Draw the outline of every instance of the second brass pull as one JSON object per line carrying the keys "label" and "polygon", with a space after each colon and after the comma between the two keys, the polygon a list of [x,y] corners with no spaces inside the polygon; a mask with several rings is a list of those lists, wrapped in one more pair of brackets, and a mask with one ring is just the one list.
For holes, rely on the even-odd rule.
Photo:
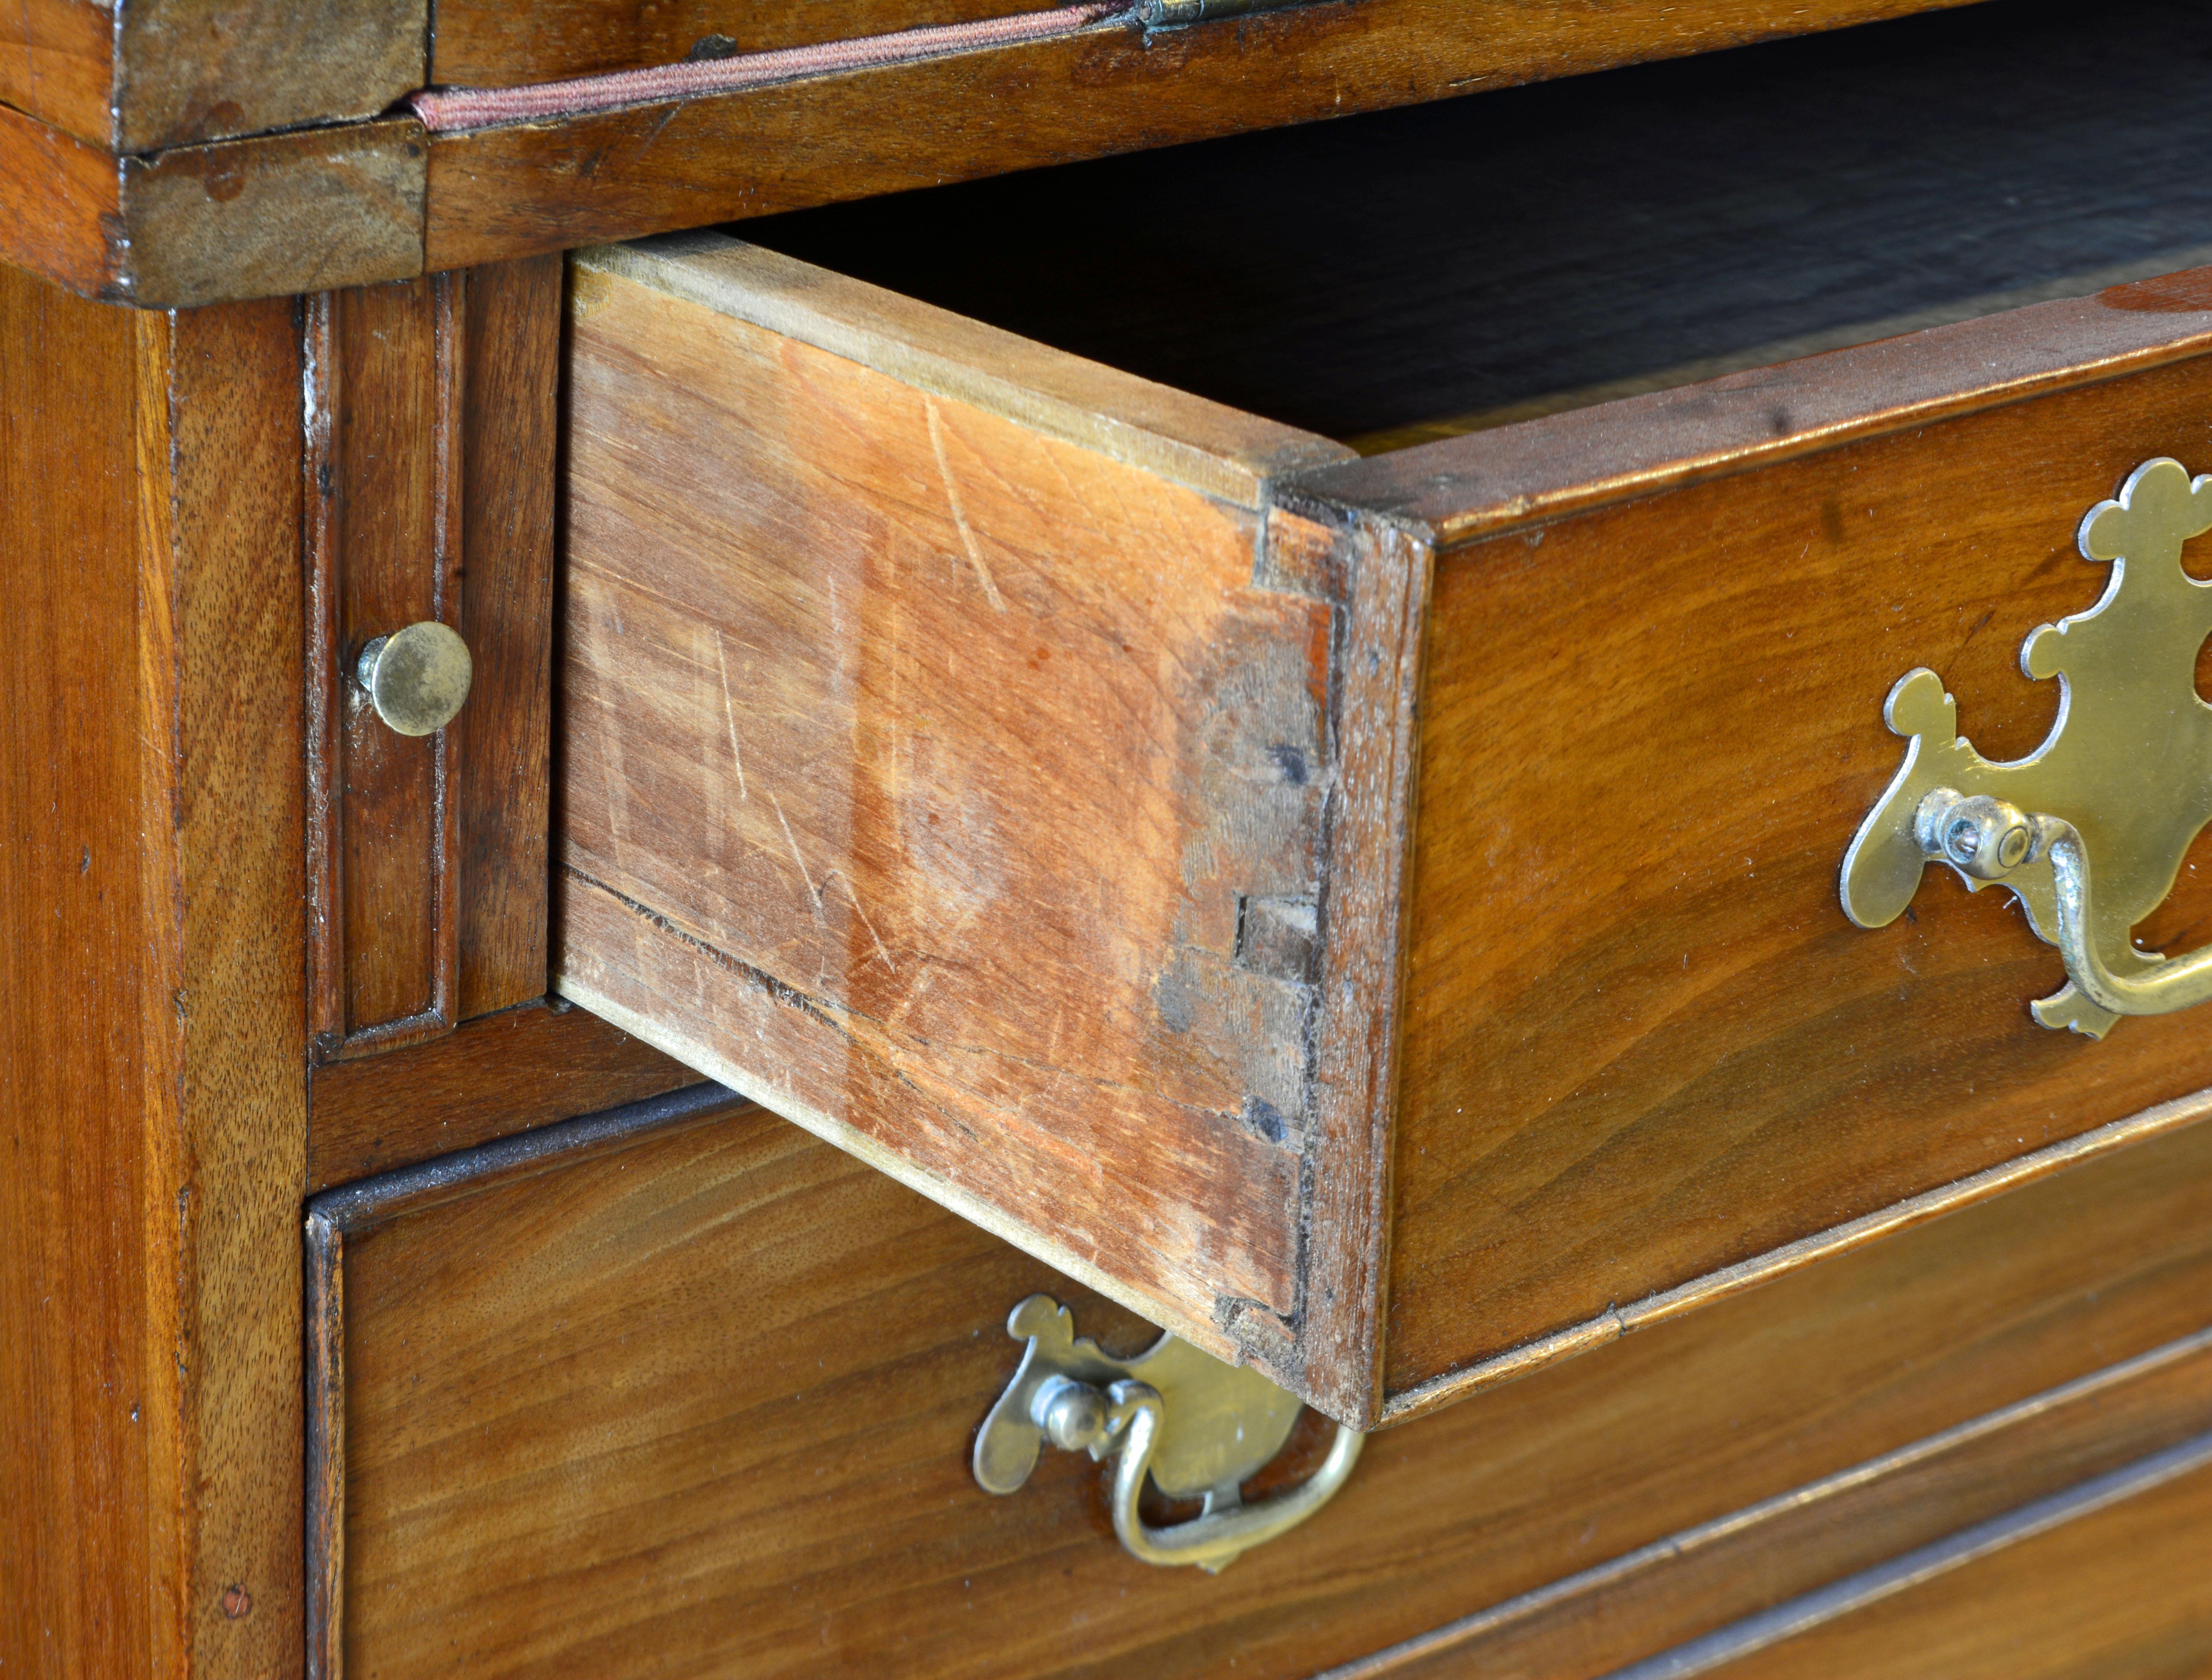
{"label": "second brass pull", "polygon": [[[1362,1433],[1340,1425],[1323,1464],[1300,1485],[1247,1505],[1239,1486],[1273,1459],[1286,1440],[1301,1409],[1297,1399],[1250,1369],[1230,1366],[1170,1335],[1134,1359],[1117,1359],[1073,1335],[1072,1315],[1048,1296],[1034,1295],[1018,1305],[1009,1320],[1009,1333],[1029,1343],[1019,1368],[979,1430],[973,1460],[977,1482],[989,1493],[1010,1494],[1025,1483],[1043,1443],[1115,1460],[1111,1507],[1115,1531],[1131,1555],[1150,1564],[1192,1566],[1216,1574],[1245,1551],[1289,1531],[1325,1505],[1348,1479],[1364,1445]],[[1156,1529],[1143,1521],[1139,1503],[1148,1478],[1170,1495],[1201,1498],[1199,1516]]]}

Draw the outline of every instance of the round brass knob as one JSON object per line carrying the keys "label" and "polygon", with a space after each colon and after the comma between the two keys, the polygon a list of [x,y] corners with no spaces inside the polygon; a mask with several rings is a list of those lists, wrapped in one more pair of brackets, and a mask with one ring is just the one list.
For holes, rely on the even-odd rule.
{"label": "round brass knob", "polygon": [[372,640],[362,651],[356,673],[380,718],[397,733],[411,737],[429,735],[448,725],[467,698],[472,677],[472,660],[464,640],[448,626],[427,620]]}

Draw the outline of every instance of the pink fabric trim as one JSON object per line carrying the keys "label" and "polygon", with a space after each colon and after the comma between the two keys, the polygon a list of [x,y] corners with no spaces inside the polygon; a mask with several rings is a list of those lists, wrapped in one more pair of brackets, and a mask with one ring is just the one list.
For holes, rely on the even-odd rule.
{"label": "pink fabric trim", "polygon": [[1132,9],[1127,0],[1093,0],[1088,3],[975,22],[927,27],[875,36],[509,88],[428,91],[414,94],[409,102],[426,128],[434,133],[461,130],[718,94],[842,70],[894,64],[1072,33]]}

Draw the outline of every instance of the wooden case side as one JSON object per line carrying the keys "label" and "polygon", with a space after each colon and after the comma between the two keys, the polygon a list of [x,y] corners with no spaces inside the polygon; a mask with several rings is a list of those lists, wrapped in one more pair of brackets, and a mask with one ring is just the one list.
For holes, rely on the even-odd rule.
{"label": "wooden case side", "polygon": [[147,1120],[174,1064],[146,1040],[174,995],[149,967],[173,951],[173,895],[157,800],[144,768],[167,743],[147,743],[141,662],[167,653],[156,626],[142,630],[138,592],[141,448],[167,440],[167,402],[140,405],[131,318],[73,298],[21,272],[0,269],[0,608],[9,627],[9,655],[0,672],[0,1665],[10,1673],[137,1674],[175,1666],[184,1613],[174,1520],[182,1427],[174,1402],[173,1318],[169,1234],[151,1216],[172,1186],[146,1158]]}
{"label": "wooden case side", "polygon": [[1376,703],[1337,681],[1348,625],[1375,623],[1391,649],[1382,684],[1401,682],[1410,562],[1394,554],[1367,567],[1376,601],[1347,610],[1322,581],[1278,578],[1258,555],[1268,474],[1337,448],[723,240],[584,259],[574,280],[562,839],[556,988],[618,1025],[808,1126],[1206,1347],[1251,1359],[1350,1416],[1371,1416],[1372,1383],[1334,1370],[1368,1332],[1316,1336],[1316,1317],[1373,1312],[1305,1286],[1305,1230],[1318,1217],[1329,1250],[1381,1234],[1330,1198],[1366,1197],[1374,1175],[1306,1157],[1344,1147],[1322,1122],[1314,1046],[1324,828],[1340,776],[1329,712]]}

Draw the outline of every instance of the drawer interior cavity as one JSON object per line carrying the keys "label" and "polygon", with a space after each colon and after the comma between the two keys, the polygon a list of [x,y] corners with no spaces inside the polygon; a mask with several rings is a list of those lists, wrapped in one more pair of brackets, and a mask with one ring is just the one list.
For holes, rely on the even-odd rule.
{"label": "drawer interior cavity", "polygon": [[2212,263],[2212,9],[2186,0],[1988,0],[1951,11],[1369,116],[1099,161],[754,221],[732,229],[744,239],[1084,356],[1375,452]]}

